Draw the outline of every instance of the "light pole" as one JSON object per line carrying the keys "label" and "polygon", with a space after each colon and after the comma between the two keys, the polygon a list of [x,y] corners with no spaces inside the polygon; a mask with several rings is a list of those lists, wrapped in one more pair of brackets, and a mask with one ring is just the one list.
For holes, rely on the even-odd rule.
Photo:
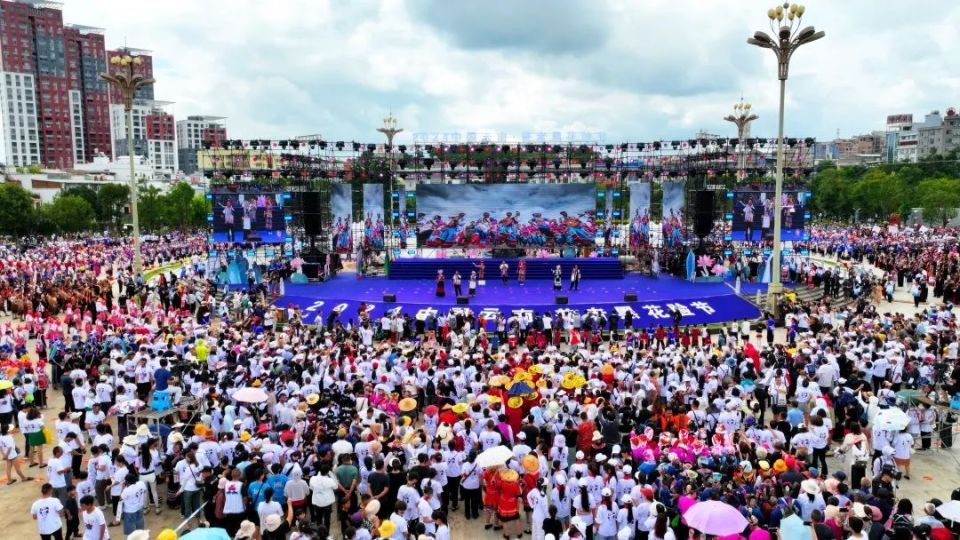
{"label": "light pole", "polygon": [[778,69],[778,77],[780,84],[776,175],[775,182],[773,246],[771,257],[771,280],[768,286],[767,303],[771,313],[775,312],[778,299],[783,289],[781,278],[781,244],[783,169],[784,165],[784,143],[783,139],[784,115],[785,83],[788,77],[789,61],[796,50],[801,46],[824,37],[825,33],[817,30],[812,26],[801,27],[801,20],[806,8],[801,5],[785,3],[767,11],[772,36],[759,30],[747,40],[748,44],[772,50],[777,57]]}
{"label": "light pole", "polygon": [[749,124],[753,121],[759,118],[757,114],[751,114],[751,103],[744,103],[741,97],[741,101],[733,106],[734,113],[723,118],[725,120],[733,123],[737,126],[738,139],[740,147],[738,158],[738,181],[741,181],[745,175],[745,165],[744,161],[746,145],[745,139],[749,136]]}
{"label": "light pole", "polygon": [[130,192],[131,218],[133,230],[134,260],[134,272],[137,276],[141,275],[143,268],[142,264],[141,245],[138,212],[138,186],[135,174],[133,131],[133,103],[136,91],[140,88],[154,83],[154,79],[136,73],[136,67],[142,65],[142,60],[139,56],[124,55],[111,57],[110,63],[118,68],[111,73],[100,73],[100,78],[111,84],[120,91],[123,98],[126,120],[127,145],[130,174]]}
{"label": "light pole", "polygon": [[403,131],[399,126],[398,120],[390,113],[387,117],[383,119],[383,126],[376,130],[385,135],[387,139],[387,143],[386,154],[389,161],[389,173],[390,171],[389,186],[390,214],[390,231],[391,245],[395,230],[394,205],[393,191],[394,185],[394,164],[392,148],[393,148],[393,137]]}

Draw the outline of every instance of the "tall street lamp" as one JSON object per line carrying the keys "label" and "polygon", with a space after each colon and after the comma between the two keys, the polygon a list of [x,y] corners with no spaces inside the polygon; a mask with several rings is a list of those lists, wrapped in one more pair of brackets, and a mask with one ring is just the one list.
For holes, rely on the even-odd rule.
{"label": "tall street lamp", "polygon": [[825,33],[817,30],[812,26],[801,27],[801,20],[806,8],[801,5],[786,3],[769,9],[767,13],[769,20],[771,35],[758,30],[747,42],[749,44],[772,50],[776,56],[778,65],[778,78],[780,83],[777,156],[775,187],[773,246],[771,258],[771,280],[768,286],[767,303],[771,313],[775,312],[778,299],[783,290],[781,279],[781,254],[782,196],[784,157],[784,143],[783,139],[784,115],[785,83],[788,77],[789,61],[796,50],[801,46],[824,37]]}
{"label": "tall street lamp", "polygon": [[376,130],[385,135],[387,139],[387,158],[389,161],[389,166],[390,176],[389,180],[390,220],[390,229],[389,233],[391,240],[391,245],[395,228],[393,188],[394,188],[394,179],[393,140],[396,135],[403,131],[399,126],[399,121],[390,114],[383,120],[383,126]]}
{"label": "tall street lamp", "polygon": [[750,103],[744,103],[742,97],[740,102],[734,105],[734,114],[725,116],[724,120],[735,124],[737,128],[738,138],[740,150],[738,157],[738,180],[742,180],[745,175],[745,165],[744,161],[746,146],[746,140],[749,136],[749,124],[760,117],[750,112],[752,107]]}
{"label": "tall street lamp", "polygon": [[111,57],[110,64],[116,67],[112,72],[100,74],[100,78],[106,81],[119,90],[122,96],[126,115],[126,126],[128,158],[130,171],[130,193],[131,215],[133,231],[134,257],[134,273],[139,276],[143,271],[138,212],[138,186],[135,175],[133,131],[133,103],[136,92],[139,88],[155,83],[153,79],[136,72],[142,61],[140,56],[125,55]]}

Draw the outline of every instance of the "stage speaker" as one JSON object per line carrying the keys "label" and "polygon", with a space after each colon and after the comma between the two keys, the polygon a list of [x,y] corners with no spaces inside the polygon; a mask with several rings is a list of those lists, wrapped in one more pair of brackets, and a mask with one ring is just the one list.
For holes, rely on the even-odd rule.
{"label": "stage speaker", "polygon": [[568,303],[568,297],[566,296],[556,296],[555,301],[556,305],[567,305]]}
{"label": "stage speaker", "polygon": [[457,304],[460,305],[469,305],[470,301],[470,300],[469,296],[458,296],[457,299]]}
{"label": "stage speaker", "polygon": [[321,212],[318,192],[303,192],[301,195],[301,208],[304,226],[305,234],[310,235],[317,235],[321,234],[322,223],[321,222]]}
{"label": "stage speaker", "polygon": [[386,302],[396,302],[396,293],[384,293],[383,296],[383,301]]}
{"label": "stage speaker", "polygon": [[637,294],[635,293],[625,293],[624,296],[624,301],[629,302],[636,302],[637,300]]}
{"label": "stage speaker", "polygon": [[701,190],[695,192],[694,208],[694,232],[696,236],[701,238],[709,235],[713,229],[714,223],[714,191]]}

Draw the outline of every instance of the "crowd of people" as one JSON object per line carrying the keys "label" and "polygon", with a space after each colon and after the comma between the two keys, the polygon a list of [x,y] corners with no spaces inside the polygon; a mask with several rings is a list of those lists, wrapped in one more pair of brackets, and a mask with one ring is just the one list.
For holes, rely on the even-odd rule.
{"label": "crowd of people", "polygon": [[[904,483],[919,481],[911,467],[914,454],[952,446],[950,397],[960,392],[960,336],[949,292],[958,279],[956,243],[931,234],[862,230],[845,236],[825,229],[811,234],[811,247],[852,262],[837,279],[849,292],[782,304],[786,337],[773,339],[774,316],[756,328],[739,323],[723,328],[669,328],[660,340],[629,329],[613,333],[595,328],[596,340],[583,340],[580,328],[558,327],[549,339],[538,339],[545,314],[528,327],[483,328],[463,316],[442,316],[431,324],[392,325],[365,311],[305,321],[297,306],[274,307],[265,287],[223,290],[202,265],[203,239],[168,237],[147,245],[151,264],[184,263],[147,280],[132,275],[127,243],[104,240],[5,245],[0,258],[3,286],[29,299],[29,310],[9,310],[0,341],[5,378],[0,383],[0,444],[9,483],[44,477],[31,512],[42,538],[95,539],[140,534],[149,510],[184,528],[220,526],[233,538],[310,538],[448,540],[455,513],[492,538],[623,540],[749,539],[820,540],[948,540],[960,531],[937,507],[960,498],[960,489],[915,501],[898,495]],[[742,529],[721,533],[688,523],[689,509],[706,502],[723,503],[744,519]],[[872,291],[892,287],[930,287],[914,315],[886,311]],[[88,292],[51,310],[43,299],[57,288]],[[155,403],[168,415],[156,424],[140,413]],[[159,537],[172,540],[178,533],[164,529]],[[861,256],[874,264],[858,270]]]}

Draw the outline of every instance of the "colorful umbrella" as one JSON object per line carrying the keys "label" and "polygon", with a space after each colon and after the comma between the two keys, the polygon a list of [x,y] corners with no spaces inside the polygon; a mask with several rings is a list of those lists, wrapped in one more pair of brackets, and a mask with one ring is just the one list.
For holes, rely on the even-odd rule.
{"label": "colorful umbrella", "polygon": [[705,534],[720,536],[739,534],[746,528],[748,522],[737,509],[725,503],[718,501],[702,501],[691,506],[683,516],[689,527],[696,529]]}
{"label": "colorful umbrella", "polygon": [[478,455],[475,462],[477,466],[484,467],[483,468],[503,465],[513,457],[513,453],[507,446],[500,445],[485,451]]}
{"label": "colorful umbrella", "polygon": [[259,388],[249,387],[245,387],[236,391],[231,397],[238,402],[247,403],[260,403],[268,401],[268,394]]}
{"label": "colorful umbrella", "polygon": [[533,389],[527,382],[519,381],[514,383],[509,387],[508,392],[508,396],[520,396],[532,393]]}

